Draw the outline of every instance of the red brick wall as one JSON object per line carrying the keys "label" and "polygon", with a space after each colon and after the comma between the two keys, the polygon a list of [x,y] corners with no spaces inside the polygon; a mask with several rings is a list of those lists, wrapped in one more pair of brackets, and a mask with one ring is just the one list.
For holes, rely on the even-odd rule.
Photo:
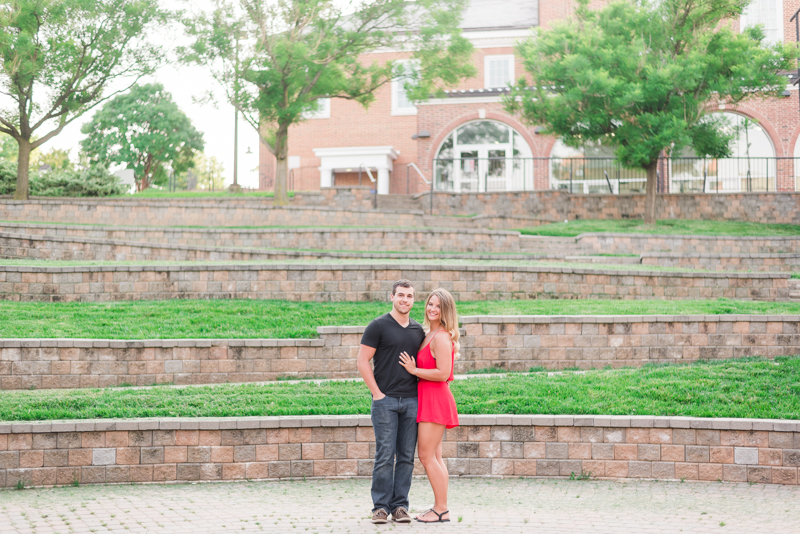
{"label": "red brick wall", "polygon": [[[294,171],[294,190],[315,190],[319,188],[319,159],[313,155],[313,148],[348,146],[392,146],[400,152],[391,177],[390,193],[406,193],[406,164],[416,162],[427,179],[432,179],[432,160],[439,145],[454,128],[466,121],[478,119],[479,110],[485,110],[487,118],[503,121],[513,126],[527,138],[534,156],[548,157],[555,139],[534,134],[533,127],[526,127],[502,110],[502,104],[497,102],[442,104],[428,104],[420,106],[418,116],[391,116],[391,90],[388,85],[375,92],[376,99],[366,110],[357,103],[336,99],[331,102],[331,118],[309,120],[290,129],[289,154],[300,157],[301,168]],[[797,90],[792,90],[791,96],[774,99],[755,99],[733,108],[728,106],[726,111],[733,111],[757,120],[771,138],[777,157],[792,157],[800,134],[800,114]],[[481,89],[484,84],[484,56],[513,53],[512,47],[475,49],[473,60],[478,71],[475,77],[458,85],[458,90]],[[574,11],[575,3],[569,0],[560,0],[556,2],[540,2],[539,17],[541,26],[546,28],[554,21],[568,16]],[[778,189],[784,191],[793,191],[795,187],[795,171],[790,160],[778,164]],[[271,187],[274,174],[274,159],[262,145],[261,150],[261,187]],[[800,0],[785,0],[784,4],[785,42],[795,41],[795,27],[789,20],[800,5]],[[377,53],[365,55],[361,60],[382,62],[407,57],[406,53]],[[427,191],[428,186],[412,172],[411,192]],[[411,135],[424,129],[432,133],[429,139],[412,140]],[[516,60],[515,77],[523,74],[521,60]],[[536,183],[537,188],[548,188],[545,178]],[[593,0],[592,7],[602,6],[603,0]],[[353,180],[342,177],[348,184]]]}

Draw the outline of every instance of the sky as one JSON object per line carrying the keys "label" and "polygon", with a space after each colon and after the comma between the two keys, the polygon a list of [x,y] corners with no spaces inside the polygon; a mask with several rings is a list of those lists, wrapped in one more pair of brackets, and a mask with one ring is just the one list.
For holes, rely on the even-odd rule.
{"label": "sky", "polygon": [[[234,108],[226,102],[220,86],[204,67],[179,65],[173,58],[168,61],[152,76],[142,79],[139,83],[161,83],[192,122],[196,128],[204,134],[205,154],[209,157],[214,156],[224,165],[225,185],[233,183],[234,139]],[[240,117],[239,122],[239,150],[238,183],[245,187],[258,187],[258,133]],[[68,149],[73,161],[77,161],[80,140],[85,136],[80,132],[81,126],[90,119],[98,107],[94,108],[70,124],[57,136],[39,149],[47,153],[51,148]],[[157,41],[166,46],[186,42],[179,26],[158,31]],[[196,103],[194,99],[201,98],[210,89],[216,94],[217,105]],[[210,9],[212,2],[208,0],[192,0],[192,9]],[[175,7],[181,3],[164,1],[165,6]],[[47,132],[41,131],[39,135]]]}

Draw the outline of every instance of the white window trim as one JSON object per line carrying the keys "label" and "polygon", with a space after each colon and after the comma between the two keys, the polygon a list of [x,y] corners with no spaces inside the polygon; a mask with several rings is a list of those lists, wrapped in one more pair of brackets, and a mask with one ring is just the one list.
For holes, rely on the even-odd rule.
{"label": "white window trim", "polygon": [[329,119],[331,115],[331,98],[321,98],[317,100],[319,101],[320,107],[317,111],[303,113],[303,119]]}
{"label": "white window trim", "polygon": [[[777,17],[778,39],[775,43],[768,40],[763,41],[767,44],[771,45],[785,42],[784,41],[784,0],[779,0],[779,4],[776,16]],[[748,27],[748,23],[746,13],[747,9],[745,8],[740,18],[740,31],[744,31]]]}
{"label": "white window trim", "polygon": [[496,60],[501,59],[509,62],[509,72],[510,78],[509,82],[513,83],[515,76],[515,56],[511,53],[506,55],[488,55],[484,56],[484,88],[491,89],[496,88],[491,86],[490,85],[490,75],[489,62],[492,60]]}
{"label": "white window trim", "polygon": [[[417,115],[418,111],[416,105],[409,108],[398,108],[397,93],[404,82],[402,79],[393,79],[391,82],[391,116],[406,116]],[[412,63],[412,60],[401,60],[396,62],[396,64],[402,64],[404,67]]]}

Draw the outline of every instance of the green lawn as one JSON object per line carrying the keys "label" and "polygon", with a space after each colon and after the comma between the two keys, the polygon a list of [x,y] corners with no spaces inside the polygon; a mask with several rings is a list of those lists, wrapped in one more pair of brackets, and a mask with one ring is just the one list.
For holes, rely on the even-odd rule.
{"label": "green lawn", "polygon": [[636,220],[577,220],[566,223],[554,223],[520,230],[522,234],[533,235],[571,237],[584,233],[599,232],[656,234],[669,235],[707,235],[730,236],[800,236],[800,225],[754,223],[734,221],[672,220],[658,220],[655,225],[645,225],[643,220]]}
{"label": "green lawn", "polygon": [[[0,338],[84,338],[107,339],[242,338],[315,338],[317,326],[366,325],[372,318],[391,310],[389,303],[370,302],[311,303],[268,300],[173,300],[100,303],[28,303],[0,302]],[[458,303],[458,310],[461,315],[613,315],[747,314],[800,315],[800,303],[741,301],[720,299],[674,301],[652,300],[627,301],[617,300],[519,300]],[[422,303],[417,303],[411,314],[416,319],[422,321]]]}
{"label": "green lawn", "polygon": [[[783,357],[773,361],[757,359],[736,360],[680,366],[649,366],[641,369],[597,370],[584,373],[568,372],[551,376],[546,373],[523,374],[455,381],[451,386],[461,414],[577,414],[636,415],[800,419],[800,358]],[[353,414],[369,414],[370,402],[366,387],[358,381],[343,382],[297,383],[278,382],[264,385],[230,385],[178,388],[158,387],[139,389],[115,388],[91,390],[79,390],[4,392],[0,399],[0,421],[151,417],[206,417]]]}

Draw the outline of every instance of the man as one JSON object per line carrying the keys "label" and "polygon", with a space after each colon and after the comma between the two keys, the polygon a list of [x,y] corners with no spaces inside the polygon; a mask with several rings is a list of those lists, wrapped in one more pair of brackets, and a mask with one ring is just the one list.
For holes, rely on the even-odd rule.
{"label": "man", "polygon": [[[411,484],[417,435],[417,378],[406,371],[399,363],[399,356],[404,351],[415,357],[425,336],[422,325],[408,317],[414,302],[414,288],[409,280],[399,280],[393,283],[391,297],[392,311],[377,318],[368,325],[362,337],[357,363],[358,370],[372,395],[371,416],[376,442],[376,447],[371,494],[373,501],[373,523],[387,523],[390,513],[395,522],[410,523],[408,494]],[[374,360],[374,373],[370,365],[370,360]]]}

